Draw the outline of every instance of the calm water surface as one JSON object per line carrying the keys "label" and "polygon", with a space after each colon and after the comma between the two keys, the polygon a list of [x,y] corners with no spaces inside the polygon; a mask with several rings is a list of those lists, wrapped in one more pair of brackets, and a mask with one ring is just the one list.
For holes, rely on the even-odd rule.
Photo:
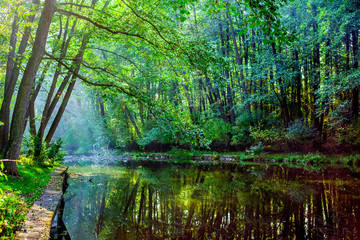
{"label": "calm water surface", "polygon": [[329,168],[317,171],[262,164],[249,166],[190,166],[186,167],[176,166],[135,166],[131,167],[121,166],[112,167],[98,166],[70,167],[70,172],[75,173],[69,180],[69,186],[65,195],[65,205],[63,220],[71,239],[85,240],[98,239],[360,239],[360,174],[353,170],[337,168]]}

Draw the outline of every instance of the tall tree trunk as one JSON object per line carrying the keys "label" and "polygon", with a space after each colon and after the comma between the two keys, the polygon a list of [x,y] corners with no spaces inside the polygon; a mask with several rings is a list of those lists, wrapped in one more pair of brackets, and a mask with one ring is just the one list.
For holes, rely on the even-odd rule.
{"label": "tall tree trunk", "polygon": [[[9,120],[9,116],[10,110],[9,108],[13,91],[9,90],[10,82],[12,73],[13,73],[15,53],[16,47],[18,27],[18,14],[16,11],[14,18],[12,26],[12,31],[10,37],[10,50],[8,54],[6,70],[4,90],[4,99],[1,107],[0,118],[2,125],[0,125],[0,152],[2,152],[4,147],[7,145],[8,138]],[[8,93],[11,92],[11,95]]]}
{"label": "tall tree trunk", "polygon": [[[88,34],[84,32],[82,40],[81,45],[75,58],[75,62],[70,71],[69,69],[67,76],[64,79],[57,92],[47,112],[46,123],[43,129],[45,129],[47,124],[58,101],[64,90],[67,83],[71,76],[70,84],[69,84],[62,102],[47,135],[45,139],[46,144],[49,144],[52,139],[65,110],[71,95],[74,87],[76,83],[76,79],[80,69],[86,47],[89,40]],[[67,41],[63,42],[62,49],[62,53],[61,57],[65,57],[71,38],[71,34]],[[107,0],[104,4],[102,11],[108,6],[110,0]],[[91,5],[93,8],[98,0],[91,0]],[[74,31],[76,24],[76,20],[72,27],[72,32]],[[90,17],[92,14],[90,12]]]}
{"label": "tall tree trunk", "polygon": [[[243,92],[243,102],[246,102],[247,100],[247,93],[248,93],[246,85],[244,78],[244,75],[242,67],[242,60],[240,57],[240,56],[236,40],[235,33],[233,25],[231,16],[229,15],[228,10],[226,13],[227,19],[228,17],[230,29],[233,42],[234,49],[235,53],[236,61],[240,69],[240,79],[241,85]],[[247,112],[250,113],[250,107],[249,103],[246,103],[245,106]]]}
{"label": "tall tree trunk", "polygon": [[[66,92],[61,105],[60,106],[58,111],[46,137],[44,141],[48,144],[50,144],[51,141],[59,124],[67,105],[69,101],[74,87],[76,83],[76,77],[74,74],[69,85]],[[38,156],[37,154],[34,156]]]}
{"label": "tall tree trunk", "polygon": [[19,28],[18,21],[19,19],[18,14],[16,11],[14,18],[12,26],[12,31],[10,37],[10,49],[7,60],[6,74],[5,79],[5,88],[6,88],[10,81],[15,61],[14,62],[15,56],[16,47],[18,28]]}
{"label": "tall tree trunk", "polygon": [[127,106],[125,102],[123,100],[122,104],[123,102],[124,109],[130,120],[139,138],[140,136],[141,138],[141,132],[139,130],[139,128],[138,128],[134,118]]}
{"label": "tall tree trunk", "polygon": [[297,118],[301,118],[302,116],[301,105],[302,107],[302,98],[301,93],[302,91],[301,76],[300,68],[299,63],[299,54],[297,50],[295,50],[295,56],[296,74],[295,78],[296,84],[296,114]]}
{"label": "tall tree trunk", "polygon": [[[280,96],[274,91],[278,99],[281,106],[282,110],[283,119],[285,128],[287,128],[289,123],[290,123],[290,115],[288,106],[287,101],[287,96],[282,77],[278,77],[278,82],[280,90]],[[276,47],[274,42],[272,42],[271,45],[272,49],[272,53],[275,58],[277,58],[277,54]],[[274,78],[274,70],[271,70],[270,78]],[[279,61],[275,60],[277,65],[278,64],[281,64],[281,62],[279,63],[277,62]]]}
{"label": "tall tree trunk", "polygon": [[[82,61],[83,61],[83,57],[89,38],[88,40],[88,35],[85,33],[83,36],[82,43],[79,49],[75,59],[76,59],[72,69],[74,69],[74,72],[70,71],[68,73],[66,77],[65,78],[67,78],[71,75],[71,79],[62,102],[60,106],[56,116],[53,122],[45,139],[45,141],[48,145],[50,143],[59,124],[63,114],[65,110],[71,95],[74,87],[76,83],[77,74],[79,73]],[[60,96],[56,96],[51,105],[48,112],[48,117],[47,119],[49,120],[52,113]],[[68,80],[64,79],[62,85],[65,85],[64,81],[68,82],[66,81]],[[55,99],[57,99],[56,102],[55,101],[54,103]],[[63,86],[60,86],[60,88],[63,87]],[[34,155],[37,156],[39,155]]]}
{"label": "tall tree trunk", "polygon": [[215,95],[214,97],[211,81],[210,83],[210,79],[206,73],[205,75],[205,81],[208,91],[208,95],[207,93],[209,102],[210,106],[211,105],[215,103],[216,99],[213,99],[217,97]]}
{"label": "tall tree trunk", "polygon": [[[316,106],[316,103],[318,99],[317,91],[319,90],[320,84],[320,44],[315,42],[315,46],[313,52],[313,61],[314,69],[313,90],[313,104],[314,108],[313,113],[314,124],[317,129],[321,134],[322,130],[322,127],[320,123],[320,117],[319,117],[317,112],[318,106]],[[317,37],[318,35],[318,24],[315,18],[313,21],[313,31],[315,36]],[[317,15],[317,8],[314,4],[312,7],[314,12],[314,19]]]}
{"label": "tall tree trunk", "polygon": [[100,115],[102,119],[104,126],[105,129],[107,129],[107,124],[106,120],[105,107],[103,98],[100,95],[97,99],[99,105]]}
{"label": "tall tree trunk", "polygon": [[189,93],[190,89],[189,91],[189,86],[187,84],[183,84],[183,85],[185,92],[185,96],[187,100],[191,119],[193,123],[197,123],[198,121],[197,115],[196,117],[195,115],[195,111],[193,101],[190,94]]}
{"label": "tall tree trunk", "polygon": [[[52,62],[48,61],[44,68],[40,77],[38,81],[38,83],[36,87],[33,86],[32,92],[30,98],[28,114],[29,118],[30,131],[32,135],[32,136],[36,136],[37,130],[36,132],[35,115],[35,101],[40,91],[43,81],[44,81],[48,71],[51,64],[51,63]],[[25,132],[25,127],[24,130]],[[36,142],[36,137],[35,140]]]}
{"label": "tall tree trunk", "polygon": [[[57,105],[58,101],[64,90],[67,83],[71,75],[70,71],[65,78],[60,86],[53,100],[53,97],[58,79],[60,75],[61,69],[61,63],[59,62],[56,67],[55,74],[54,72],[52,83],[49,90],[43,111],[37,139],[40,141],[42,141],[44,135],[45,129],[56,105]],[[74,32],[77,21],[75,20],[72,26],[72,28],[68,38],[67,39],[68,34],[67,29],[70,17],[69,16],[66,23],[64,35],[61,48],[60,57],[60,61],[65,57],[71,40]]]}
{"label": "tall tree trunk", "polygon": [[144,115],[144,111],[143,106],[141,102],[138,102],[139,113],[142,126],[144,126],[145,122]]}
{"label": "tall tree trunk", "polygon": [[[226,91],[227,91],[226,95],[227,99],[227,103],[229,108],[230,116],[230,121],[232,125],[235,125],[235,115],[233,107],[234,107],[233,102],[233,92],[231,87],[231,83],[230,74],[228,69],[225,69],[224,71],[226,79],[227,79],[227,86]],[[223,31],[221,22],[219,25],[220,32],[220,36],[222,51],[221,51],[224,58],[227,56],[225,55],[229,55],[229,49],[230,48],[226,48],[225,44],[225,40]]]}
{"label": "tall tree trunk", "polygon": [[[359,86],[355,86],[352,90],[352,117],[355,121],[358,119],[359,113]],[[356,71],[357,70],[359,66],[358,49],[358,29],[356,29],[351,32],[353,45],[353,67]]]}
{"label": "tall tree trunk", "polygon": [[[40,156],[42,149],[42,143],[45,129],[56,105],[61,96],[64,89],[70,78],[71,74],[70,72],[67,74],[59,88],[57,93],[53,100],[53,97],[58,79],[60,75],[61,65],[59,61],[56,68],[50,88],[48,92],[47,97],[43,111],[39,129],[37,132],[33,131],[36,135],[34,139],[34,144],[39,147],[35,148],[34,155],[35,160]],[[75,20],[72,27],[71,31],[68,38],[68,26],[70,17],[68,17],[65,28],[63,39],[61,44],[60,57],[60,62],[66,55],[67,50],[73,35],[70,34],[74,32],[77,21]],[[31,98],[31,101],[35,101],[37,95],[42,85],[45,76],[42,76],[39,81],[36,87],[36,90]],[[58,39],[61,39],[62,32],[62,28],[60,28]],[[56,51],[56,46],[53,50]],[[51,105],[52,109],[49,110]]]}
{"label": "tall tree trunk", "polygon": [[[0,150],[1,152],[5,151],[5,148],[8,143],[9,132],[10,124],[10,109],[11,99],[13,95],[18,78],[20,70],[21,62],[23,58],[23,55],[26,49],[29,37],[31,33],[31,26],[26,27],[19,46],[18,53],[15,60],[16,64],[14,64],[11,70],[11,74],[7,75],[9,78],[5,85],[4,92],[4,99],[1,106],[0,113],[0,121],[4,123],[0,128]],[[33,23],[35,18],[35,12],[32,12],[28,19],[28,23]],[[33,0],[32,3],[36,5],[39,5],[39,0]],[[15,51],[15,48],[11,49]]]}
{"label": "tall tree trunk", "polygon": [[[14,110],[10,132],[9,142],[5,153],[5,157],[11,159],[18,159],[20,151],[23,135],[23,130],[26,118],[27,111],[28,109],[31,91],[36,75],[38,69],[45,51],[46,42],[52,18],[56,9],[56,0],[46,0],[44,6],[39,22],[33,47],[30,59],[29,59],[22,78]],[[8,174],[14,175],[18,175],[16,162],[12,162],[13,164],[8,164],[5,166]]]}

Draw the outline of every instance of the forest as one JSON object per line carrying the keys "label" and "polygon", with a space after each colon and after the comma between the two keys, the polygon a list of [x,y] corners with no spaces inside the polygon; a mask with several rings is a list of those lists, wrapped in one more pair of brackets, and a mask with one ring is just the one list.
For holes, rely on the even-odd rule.
{"label": "forest", "polygon": [[[132,151],[167,151],[175,148],[192,150],[241,151],[249,149],[276,152],[315,152],[334,153],[355,152],[360,146],[359,97],[360,76],[359,55],[360,3],[356,0],[290,0],[215,0],[155,0],[141,1],[119,0],[47,0],[43,1],[3,0],[0,4],[0,76],[1,82],[0,147],[6,173],[18,176],[16,161],[20,154],[29,154],[37,163],[59,152],[62,139],[74,153],[81,152],[82,144],[104,144],[111,148]],[[63,118],[68,119],[60,135],[58,130]],[[81,140],[83,129],[91,133]]]}
{"label": "forest", "polygon": [[61,239],[272,239],[360,239],[360,128],[359,103],[360,79],[359,60],[360,0],[57,0],[0,0],[0,239],[29,239],[26,234]]}

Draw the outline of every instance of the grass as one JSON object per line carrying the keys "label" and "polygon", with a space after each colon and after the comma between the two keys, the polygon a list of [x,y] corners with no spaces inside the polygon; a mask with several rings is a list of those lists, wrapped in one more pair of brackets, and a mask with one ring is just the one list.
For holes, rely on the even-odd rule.
{"label": "grass", "polygon": [[46,185],[50,179],[50,174],[58,165],[46,168],[32,165],[24,159],[23,161],[18,164],[18,169],[20,176],[19,178],[7,177],[0,174],[0,239],[13,239],[15,233],[20,224],[25,220],[25,216],[29,209],[39,196],[40,197],[43,193]]}

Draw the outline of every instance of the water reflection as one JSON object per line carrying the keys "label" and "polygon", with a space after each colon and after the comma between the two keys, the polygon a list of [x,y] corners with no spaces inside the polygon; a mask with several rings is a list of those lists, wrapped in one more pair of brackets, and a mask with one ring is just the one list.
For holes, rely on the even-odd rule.
{"label": "water reflection", "polygon": [[320,172],[309,172],[302,169],[257,165],[259,166],[202,166],[185,168],[177,166],[159,167],[113,167],[96,174],[94,168],[88,169],[74,168],[73,172],[83,171],[82,175],[72,178],[65,199],[64,221],[72,239],[274,239],[360,239],[360,180],[351,170],[330,168]]}

